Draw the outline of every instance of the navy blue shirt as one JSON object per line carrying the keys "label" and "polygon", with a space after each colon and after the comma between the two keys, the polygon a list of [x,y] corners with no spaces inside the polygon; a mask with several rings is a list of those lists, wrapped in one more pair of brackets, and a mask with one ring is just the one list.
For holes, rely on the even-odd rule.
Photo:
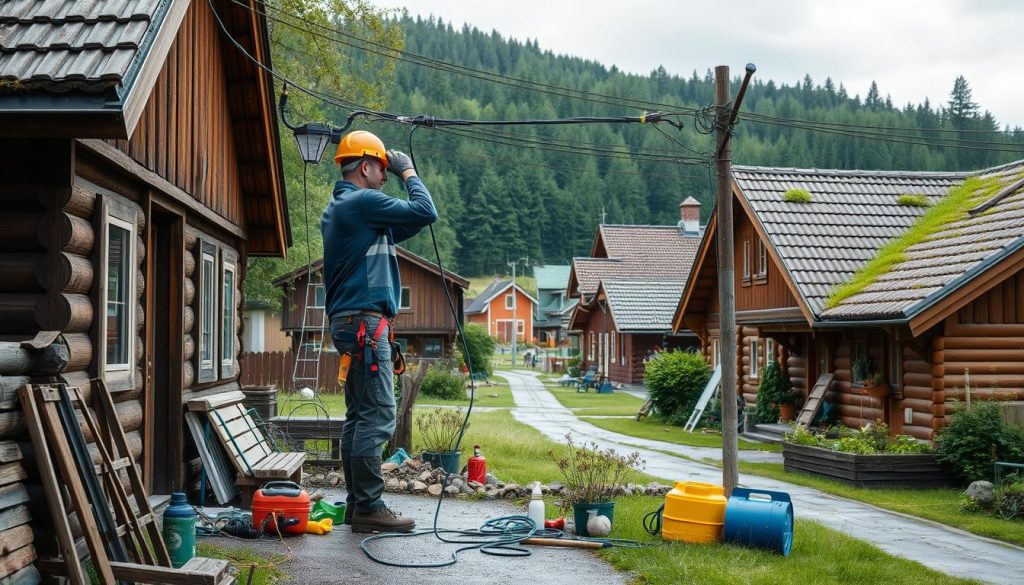
{"label": "navy blue shirt", "polygon": [[343,180],[336,183],[332,199],[323,212],[321,224],[324,246],[324,280],[326,288],[326,308],[328,316],[333,317],[343,312],[365,310],[381,312],[392,318],[398,311],[401,287],[395,244],[411,237],[438,218],[430,193],[418,177],[410,177],[406,183],[409,201],[392,197],[377,189],[360,189],[352,183]]}

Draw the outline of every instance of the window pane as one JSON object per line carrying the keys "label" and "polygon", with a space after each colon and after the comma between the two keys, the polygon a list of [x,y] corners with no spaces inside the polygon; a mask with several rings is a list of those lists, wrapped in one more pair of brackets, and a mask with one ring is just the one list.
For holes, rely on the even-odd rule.
{"label": "window pane", "polygon": [[406,309],[411,307],[411,292],[409,287],[402,287],[401,290],[400,309]]}
{"label": "window pane", "polygon": [[442,338],[428,337],[423,339],[423,357],[428,358],[438,358],[442,357],[442,347],[443,345]]}
{"label": "window pane", "polygon": [[314,302],[314,307],[324,307],[326,303],[326,289],[325,285],[321,284],[314,284]]}
{"label": "window pane", "polygon": [[108,225],[107,265],[106,316],[106,365],[127,365],[129,358],[128,353],[129,317],[128,310],[130,257],[130,231],[113,225]]}
{"label": "window pane", "polygon": [[224,305],[223,314],[224,312],[222,355],[222,360],[226,362],[232,362],[234,355],[234,349],[233,345],[235,337],[234,330],[234,272],[230,270],[225,270],[224,277],[224,289],[223,293]]}
{"label": "window pane", "polygon": [[200,359],[201,365],[210,365],[213,358],[213,334],[215,289],[214,280],[214,261],[212,257],[203,255],[202,277],[203,281],[201,295]]}

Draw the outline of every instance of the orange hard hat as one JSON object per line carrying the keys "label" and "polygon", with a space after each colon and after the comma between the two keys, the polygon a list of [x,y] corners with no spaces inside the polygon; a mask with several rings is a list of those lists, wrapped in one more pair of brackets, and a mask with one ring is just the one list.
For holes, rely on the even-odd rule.
{"label": "orange hard hat", "polygon": [[372,133],[364,130],[355,130],[342,137],[334,158],[335,162],[340,165],[346,159],[359,158],[365,156],[370,156],[380,160],[386,168],[388,164],[385,146],[382,140]]}

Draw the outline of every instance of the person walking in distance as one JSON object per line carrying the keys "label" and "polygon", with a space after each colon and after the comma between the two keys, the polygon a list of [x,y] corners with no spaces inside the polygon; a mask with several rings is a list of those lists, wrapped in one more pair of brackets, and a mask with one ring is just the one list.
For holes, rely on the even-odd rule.
{"label": "person walking in distance", "polygon": [[[398,309],[401,287],[395,244],[411,237],[438,218],[430,193],[419,178],[409,156],[397,150],[386,150],[382,140],[368,131],[353,131],[341,138],[335,158],[342,174],[321,217],[324,252],[324,278],[331,335],[339,354],[351,354],[351,365],[345,385],[346,412],[341,441],[344,479],[347,491],[346,521],[354,532],[407,532],[415,529],[415,521],[391,510],[383,501],[384,481],[381,472],[383,447],[396,429],[396,410],[392,357],[392,321]],[[408,201],[390,196],[380,190],[387,180],[387,170],[403,181],[409,195]]]}

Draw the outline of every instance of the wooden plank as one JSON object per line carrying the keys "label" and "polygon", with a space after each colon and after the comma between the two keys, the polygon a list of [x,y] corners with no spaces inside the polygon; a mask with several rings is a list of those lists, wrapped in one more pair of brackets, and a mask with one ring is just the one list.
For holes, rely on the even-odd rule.
{"label": "wooden plank", "polygon": [[22,458],[21,450],[16,441],[10,440],[0,441],[0,463],[4,463],[16,461],[20,461]]}
{"label": "wooden plank", "polygon": [[35,550],[33,546],[29,544],[0,557],[0,577],[5,577],[15,573],[29,565],[37,558]]}
{"label": "wooden plank", "polygon": [[74,583],[85,583],[87,580],[81,566],[78,562],[74,539],[68,521],[68,511],[64,505],[62,495],[51,456],[50,449],[38,411],[32,387],[26,386],[19,390],[19,394],[36,457],[39,475],[43,484],[52,524],[58,543],[58,547],[69,575]]}
{"label": "wooden plank", "polygon": [[9,553],[32,543],[34,538],[31,525],[27,524],[23,524],[8,530],[0,532],[0,556],[9,554]]}
{"label": "wooden plank", "polygon": [[5,464],[0,464],[0,485],[6,485],[25,480],[27,477],[27,473],[21,463],[17,462]]}
{"label": "wooden plank", "polygon": [[4,585],[36,585],[41,582],[41,577],[37,568],[32,565],[27,565],[11,575],[6,576],[3,581]]}
{"label": "wooden plank", "polygon": [[32,519],[27,505],[20,505],[0,511],[0,530],[6,530],[24,524],[31,522]]}
{"label": "wooden plank", "polygon": [[212,411],[228,405],[239,403],[245,399],[245,395],[240,391],[231,391],[207,397],[189,400],[188,405],[189,410],[196,411]]}

